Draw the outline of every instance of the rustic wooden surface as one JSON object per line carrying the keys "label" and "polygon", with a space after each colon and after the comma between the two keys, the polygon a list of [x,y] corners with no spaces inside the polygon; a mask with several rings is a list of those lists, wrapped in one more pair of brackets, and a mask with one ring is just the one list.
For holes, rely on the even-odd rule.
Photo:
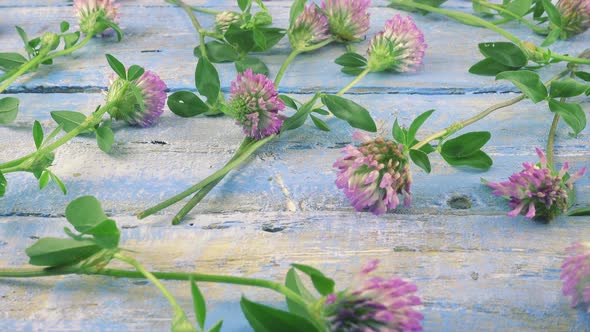
{"label": "rustic wooden surface", "polygon": [[[132,215],[208,175],[231,157],[243,135],[229,118],[179,118],[167,111],[158,125],[144,130],[117,125],[115,150],[109,155],[100,152],[92,140],[80,136],[60,149],[52,170],[62,178],[70,190],[65,197],[52,185],[40,192],[31,174],[10,174],[7,195],[0,200],[0,265],[19,267],[27,261],[23,250],[39,237],[59,235],[65,223],[63,212],[67,203],[80,195],[97,195],[110,215],[123,225],[123,246],[138,251],[137,258],[152,269],[194,271],[276,279],[281,281],[292,261],[316,266],[335,276],[341,288],[364,261],[375,257],[382,260],[381,274],[397,274],[415,281],[424,300],[425,331],[590,331],[590,318],[580,310],[572,310],[561,293],[559,275],[565,247],[576,240],[590,240],[588,217],[561,218],[548,225],[506,216],[506,205],[480,184],[480,177],[499,181],[520,168],[521,162],[535,160],[534,147],[543,146],[552,115],[546,108],[526,101],[491,116],[488,121],[471,128],[492,130],[494,136],[486,148],[496,164],[486,173],[452,168],[434,157],[432,175],[414,168],[413,207],[380,217],[354,212],[334,185],[335,172],[330,166],[350,140],[351,128],[331,120],[332,133],[319,132],[309,124],[262,149],[250,162],[227,177],[180,227],[168,225],[178,206],[140,222]],[[53,127],[49,110],[73,110],[89,113],[102,101],[109,71],[103,53],[114,54],[127,64],[136,63],[160,74],[172,91],[194,88],[192,47],[199,42],[187,16],[179,9],[158,0],[121,1],[121,24],[126,40],[94,39],[84,49],[12,84],[7,93],[21,99],[21,111],[15,124],[0,128],[0,161],[12,159],[33,148],[30,129],[35,118],[47,128]],[[406,123],[424,110],[437,109],[426,128],[433,131],[474,114],[490,105],[514,97],[515,88],[506,83],[467,74],[468,67],[479,59],[477,42],[502,40],[490,31],[469,28],[442,17],[413,15],[429,43],[423,71],[411,75],[371,74],[346,96],[370,109],[384,134],[389,132],[394,116]],[[69,276],[46,279],[0,280],[0,325],[2,331],[163,331],[168,329],[172,313],[165,299],[146,281]],[[12,26],[19,24],[33,36],[48,29],[56,30],[62,20],[74,21],[69,0],[0,0],[0,51],[20,51],[21,43]],[[344,48],[335,44],[297,59],[285,76],[280,90],[305,100],[316,90],[335,92],[349,81],[332,61]],[[280,297],[266,291],[207,284],[204,289],[210,308],[211,323],[225,317],[225,331],[250,331],[237,303],[242,292],[263,301],[279,303]],[[569,138],[567,128],[561,126],[557,138],[557,162],[570,161],[574,169],[589,165],[590,139],[587,129],[576,139]],[[262,57],[274,74],[290,50],[286,39]],[[372,10],[372,33],[379,31],[384,21],[398,12],[375,0]],[[575,54],[590,45],[590,32],[567,42],[558,42],[553,50]],[[286,26],[290,1],[267,2],[279,26]],[[188,311],[191,305],[187,283],[166,283]],[[577,186],[579,202],[590,203],[590,182],[586,176]],[[219,65],[224,92],[235,75],[233,65]],[[543,38],[530,35],[529,29],[512,24],[509,31],[538,43]],[[471,209],[456,209],[448,203],[455,196],[472,201]],[[230,1],[201,0],[191,3],[231,9]],[[468,9],[469,1],[450,0],[446,7]],[[545,78],[562,69],[556,67],[542,72]],[[199,15],[205,25],[211,25],[210,17]]]}

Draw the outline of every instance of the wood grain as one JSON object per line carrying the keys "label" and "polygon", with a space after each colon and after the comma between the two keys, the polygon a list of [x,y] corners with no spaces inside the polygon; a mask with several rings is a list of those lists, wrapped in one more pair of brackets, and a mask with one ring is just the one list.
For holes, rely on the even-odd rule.
{"label": "wood grain", "polygon": [[[115,124],[116,144],[110,156],[99,151],[91,137],[79,137],[59,150],[52,170],[65,181],[70,193],[62,196],[52,184],[41,192],[30,174],[9,174],[9,190],[0,203],[0,266],[22,267],[27,260],[23,250],[39,237],[60,235],[66,223],[62,214],[68,202],[81,195],[96,195],[107,212],[122,225],[122,245],[137,252],[137,258],[153,270],[180,270],[248,276],[281,280],[292,262],[315,265],[336,278],[338,288],[344,288],[362,263],[371,258],[382,259],[382,275],[396,274],[417,282],[424,301],[425,331],[590,331],[589,314],[569,308],[568,299],[561,296],[559,275],[565,247],[576,240],[590,239],[590,217],[562,217],[547,226],[521,218],[507,218],[505,202],[490,195],[479,179],[501,180],[520,169],[521,162],[537,160],[533,148],[544,146],[552,115],[545,106],[526,101],[495,114],[468,130],[490,130],[494,136],[485,149],[496,162],[488,173],[451,168],[435,157],[430,176],[414,168],[413,207],[380,217],[354,212],[334,185],[335,172],[332,167],[342,148],[351,142],[351,129],[335,119],[328,120],[332,132],[321,132],[309,124],[268,145],[223,181],[180,227],[168,226],[176,207],[140,222],[132,214],[181,190],[213,172],[232,156],[243,135],[227,117],[180,119],[167,111],[158,125],[144,130]],[[14,83],[7,92],[21,99],[21,111],[16,123],[0,128],[0,162],[33,150],[31,124],[38,119],[46,129],[54,127],[49,110],[73,110],[89,113],[102,102],[109,72],[103,53],[112,53],[128,64],[137,63],[162,75],[171,91],[194,88],[192,47],[197,44],[197,36],[184,12],[159,0],[121,1],[121,25],[127,37],[121,44],[111,38],[95,39],[82,50]],[[421,137],[473,115],[491,105],[514,97],[515,88],[505,82],[469,75],[466,70],[480,58],[476,43],[502,39],[486,30],[468,28],[437,15],[412,15],[425,33],[429,47],[423,70],[412,75],[371,74],[346,96],[370,109],[383,135],[388,135],[395,116],[405,125],[426,109],[436,109]],[[0,326],[7,331],[160,331],[170,328],[171,308],[149,283],[139,280],[68,276],[46,279],[0,280]],[[1,0],[0,51],[18,51],[22,45],[12,27],[18,23],[33,35],[58,27],[60,20],[73,20],[70,2],[63,0]],[[342,74],[332,60],[345,50],[340,44],[298,58],[286,75],[280,90],[306,101],[314,91],[335,92],[352,78]],[[241,293],[268,303],[278,304],[282,299],[266,291],[217,285],[202,285],[211,310],[209,324],[225,317],[225,331],[250,331],[237,302]],[[559,126],[556,162],[570,161],[573,170],[589,165],[590,139],[587,129],[574,139],[565,126]],[[260,56],[275,73],[290,50],[286,38],[274,50]],[[385,7],[386,1],[376,1],[372,11],[372,34],[398,11]],[[589,46],[589,32],[567,42],[558,42],[552,50],[574,54]],[[277,26],[286,27],[290,1],[267,1]],[[187,310],[191,307],[188,284],[170,281],[166,283]],[[587,177],[577,182],[578,201],[585,206],[590,202],[590,181]],[[527,28],[513,23],[507,29],[529,41],[540,42],[543,37],[531,36]],[[224,92],[235,75],[233,66],[219,65]],[[211,8],[236,8],[227,1],[190,1]],[[469,11],[469,1],[451,0],[444,6]],[[471,201],[471,209],[458,209],[448,202],[456,198]],[[544,79],[562,69],[557,66],[541,72]],[[366,40],[357,47],[361,53],[367,45]],[[587,98],[582,100],[585,111],[590,108]],[[213,21],[202,15],[205,26]]]}

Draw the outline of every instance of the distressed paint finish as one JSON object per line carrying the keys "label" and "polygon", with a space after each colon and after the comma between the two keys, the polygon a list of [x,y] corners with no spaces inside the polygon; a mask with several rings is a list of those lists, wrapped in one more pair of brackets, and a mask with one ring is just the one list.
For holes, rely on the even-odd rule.
{"label": "distressed paint finish", "polygon": [[[490,130],[495,134],[486,149],[495,161],[494,167],[486,173],[451,168],[435,157],[431,176],[414,168],[414,207],[381,217],[353,212],[340,192],[335,190],[332,165],[342,147],[350,142],[351,129],[332,119],[330,133],[321,132],[308,125],[273,142],[224,180],[180,227],[167,225],[178,206],[140,222],[131,215],[207,176],[229,159],[241,141],[241,131],[227,117],[182,119],[167,112],[158,126],[144,130],[116,125],[116,144],[111,155],[102,154],[90,138],[81,136],[59,149],[53,170],[67,183],[70,193],[63,197],[52,185],[40,192],[32,175],[11,173],[7,195],[0,202],[0,266],[21,266],[26,260],[23,250],[38,237],[59,235],[64,224],[63,213],[66,204],[78,195],[97,195],[110,215],[123,225],[123,246],[138,251],[138,259],[154,270],[183,270],[282,279],[291,261],[314,265],[335,276],[342,288],[361,263],[371,258],[382,258],[382,273],[396,273],[417,282],[425,303],[426,331],[584,331],[590,329],[588,315],[570,308],[560,292],[559,269],[567,244],[590,237],[589,218],[561,218],[549,225],[505,217],[506,203],[492,196],[478,179],[501,180],[520,168],[520,162],[535,160],[533,148],[544,145],[552,116],[544,106],[524,102],[492,115],[487,123],[473,125],[472,130]],[[16,123],[0,128],[0,160],[12,159],[33,146],[29,128],[36,118],[47,128],[54,127],[48,110],[65,109],[89,113],[103,100],[100,91],[105,88],[108,69],[102,53],[112,53],[127,63],[135,62],[160,73],[172,90],[194,89],[192,71],[195,64],[191,46],[198,40],[185,13],[158,0],[122,1],[122,23],[127,39],[119,45],[112,40],[95,40],[71,57],[66,68],[64,59],[14,83],[7,92],[21,99],[21,111]],[[434,131],[470,116],[492,104],[512,98],[514,89],[506,83],[469,75],[465,70],[480,57],[475,46],[480,41],[502,40],[488,30],[473,30],[439,16],[413,16],[424,30],[429,47],[423,72],[408,75],[372,74],[347,96],[368,108],[379,122],[380,131],[387,135],[396,116],[405,124],[425,110],[436,108],[427,128]],[[0,280],[1,330],[162,331],[169,327],[171,315],[167,302],[145,281],[69,276],[48,279]],[[18,51],[20,42],[12,26],[18,23],[33,35],[72,18],[68,1],[0,1],[3,19],[0,23],[0,51]],[[299,58],[287,72],[281,89],[304,101],[316,89],[336,91],[352,78],[339,73],[332,60],[344,50],[336,45]],[[223,317],[241,317],[238,301],[241,291],[262,301],[279,302],[281,298],[267,291],[204,284],[211,309],[210,322]],[[568,138],[568,128],[559,127],[556,162],[571,161],[573,169],[589,165],[590,139],[586,130],[576,139]],[[286,39],[262,58],[275,73],[289,51]],[[397,11],[385,8],[382,0],[372,9],[373,33]],[[558,42],[553,50],[579,52],[590,43],[588,32],[570,43]],[[279,26],[286,26],[289,1],[268,2]],[[191,306],[187,283],[169,282],[170,288],[187,310]],[[225,331],[250,331],[244,318],[225,321]],[[577,187],[580,202],[590,202],[590,180],[583,178]],[[231,65],[219,65],[225,91],[236,73]],[[448,202],[458,196],[471,200],[471,209],[454,209]],[[191,2],[209,7],[234,8],[211,0]],[[527,28],[511,25],[510,30],[520,36],[529,36]],[[468,1],[450,0],[447,6],[466,9]],[[554,68],[542,73],[547,78],[560,69]],[[541,37],[526,37],[539,43]]]}

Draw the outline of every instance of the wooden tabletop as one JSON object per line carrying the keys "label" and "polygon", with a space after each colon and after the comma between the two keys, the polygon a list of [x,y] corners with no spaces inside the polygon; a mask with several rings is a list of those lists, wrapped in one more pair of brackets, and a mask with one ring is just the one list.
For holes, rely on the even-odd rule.
{"label": "wooden tabletop", "polygon": [[[310,123],[262,148],[249,162],[231,173],[179,226],[170,226],[170,220],[180,205],[139,222],[134,214],[190,186],[222,166],[235,151],[244,135],[229,117],[179,118],[167,110],[158,125],[144,130],[115,124],[116,141],[111,154],[102,153],[91,138],[80,136],[58,150],[53,170],[70,189],[64,197],[53,184],[40,191],[32,174],[9,174],[7,195],[0,200],[0,266],[25,267],[27,258],[23,250],[39,237],[61,235],[66,224],[63,213],[68,202],[81,195],[95,195],[109,214],[122,225],[122,246],[137,251],[136,258],[152,270],[194,271],[282,280],[291,262],[314,265],[334,277],[342,289],[364,261],[381,258],[381,275],[395,274],[415,281],[424,300],[425,331],[590,331],[589,315],[569,307],[568,299],[562,296],[559,275],[565,247],[576,240],[590,240],[589,217],[561,217],[548,225],[506,216],[507,204],[481,185],[480,178],[503,180],[519,169],[522,162],[536,160],[534,148],[544,146],[552,117],[546,106],[524,101],[472,126],[473,130],[489,130],[494,135],[485,150],[495,161],[488,173],[450,167],[435,156],[430,176],[414,166],[413,206],[380,217],[353,211],[341,191],[336,190],[333,163],[351,140],[352,129],[340,121],[330,120],[331,132],[318,131]],[[21,110],[15,123],[0,127],[0,161],[8,161],[35,149],[30,131],[35,118],[47,129],[56,127],[48,111],[69,110],[91,113],[102,102],[110,71],[103,54],[111,53],[127,64],[138,64],[160,74],[172,92],[185,89],[194,90],[195,47],[199,41],[187,15],[179,8],[158,0],[121,1],[120,25],[126,35],[120,44],[114,38],[94,39],[84,48],[12,83],[7,94],[21,99]],[[395,117],[405,124],[427,109],[437,109],[422,134],[427,135],[496,103],[513,98],[517,90],[507,82],[471,75],[466,70],[481,58],[477,49],[478,42],[503,40],[493,32],[465,26],[438,15],[412,15],[425,35],[428,47],[422,71],[410,74],[370,74],[345,96],[369,109],[383,134],[388,135]],[[84,276],[67,276],[40,279],[0,280],[0,330],[9,331],[166,331],[173,315],[166,300],[146,281]],[[13,26],[20,24],[32,37],[48,30],[57,31],[62,20],[75,22],[70,0],[0,0],[0,51],[20,52],[22,44]],[[286,74],[279,90],[306,101],[315,91],[335,92],[351,80],[332,61],[345,50],[342,45],[332,45],[297,58]],[[224,331],[250,331],[238,304],[241,293],[268,303],[279,303],[282,299],[269,291],[220,285],[202,285],[210,310],[210,323],[225,317]],[[586,130],[575,139],[560,125],[556,142],[556,162],[570,161],[573,170],[590,165],[590,136]],[[275,75],[290,50],[286,37],[275,47],[260,57]],[[381,29],[385,21],[398,12],[375,0],[371,9],[372,24],[369,36]],[[590,45],[590,32],[566,42],[556,42],[552,50],[575,55]],[[267,1],[277,26],[287,27],[289,1]],[[165,283],[190,313],[191,301],[188,283],[169,282]],[[542,39],[524,26],[509,23],[508,30],[521,38],[541,44]],[[232,64],[217,65],[225,93],[236,73]],[[578,181],[578,202],[590,203],[590,179],[586,177]],[[217,9],[236,8],[233,1],[200,0],[191,3]],[[450,0],[444,6],[469,11],[470,1]],[[540,72],[545,79],[563,69],[558,65]],[[212,25],[212,17],[198,14],[204,26]],[[366,40],[357,47],[364,54]]]}

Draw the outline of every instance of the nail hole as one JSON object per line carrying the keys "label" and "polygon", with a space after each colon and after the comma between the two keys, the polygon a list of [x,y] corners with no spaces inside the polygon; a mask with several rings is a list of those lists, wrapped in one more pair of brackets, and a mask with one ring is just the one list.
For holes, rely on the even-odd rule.
{"label": "nail hole", "polygon": [[266,232],[274,233],[283,231],[286,228],[282,226],[277,226],[269,224],[264,224],[266,225],[262,225],[262,230]]}
{"label": "nail hole", "polygon": [[447,203],[451,208],[456,209],[468,209],[472,207],[472,202],[471,198],[465,195],[453,195],[447,202]]}

